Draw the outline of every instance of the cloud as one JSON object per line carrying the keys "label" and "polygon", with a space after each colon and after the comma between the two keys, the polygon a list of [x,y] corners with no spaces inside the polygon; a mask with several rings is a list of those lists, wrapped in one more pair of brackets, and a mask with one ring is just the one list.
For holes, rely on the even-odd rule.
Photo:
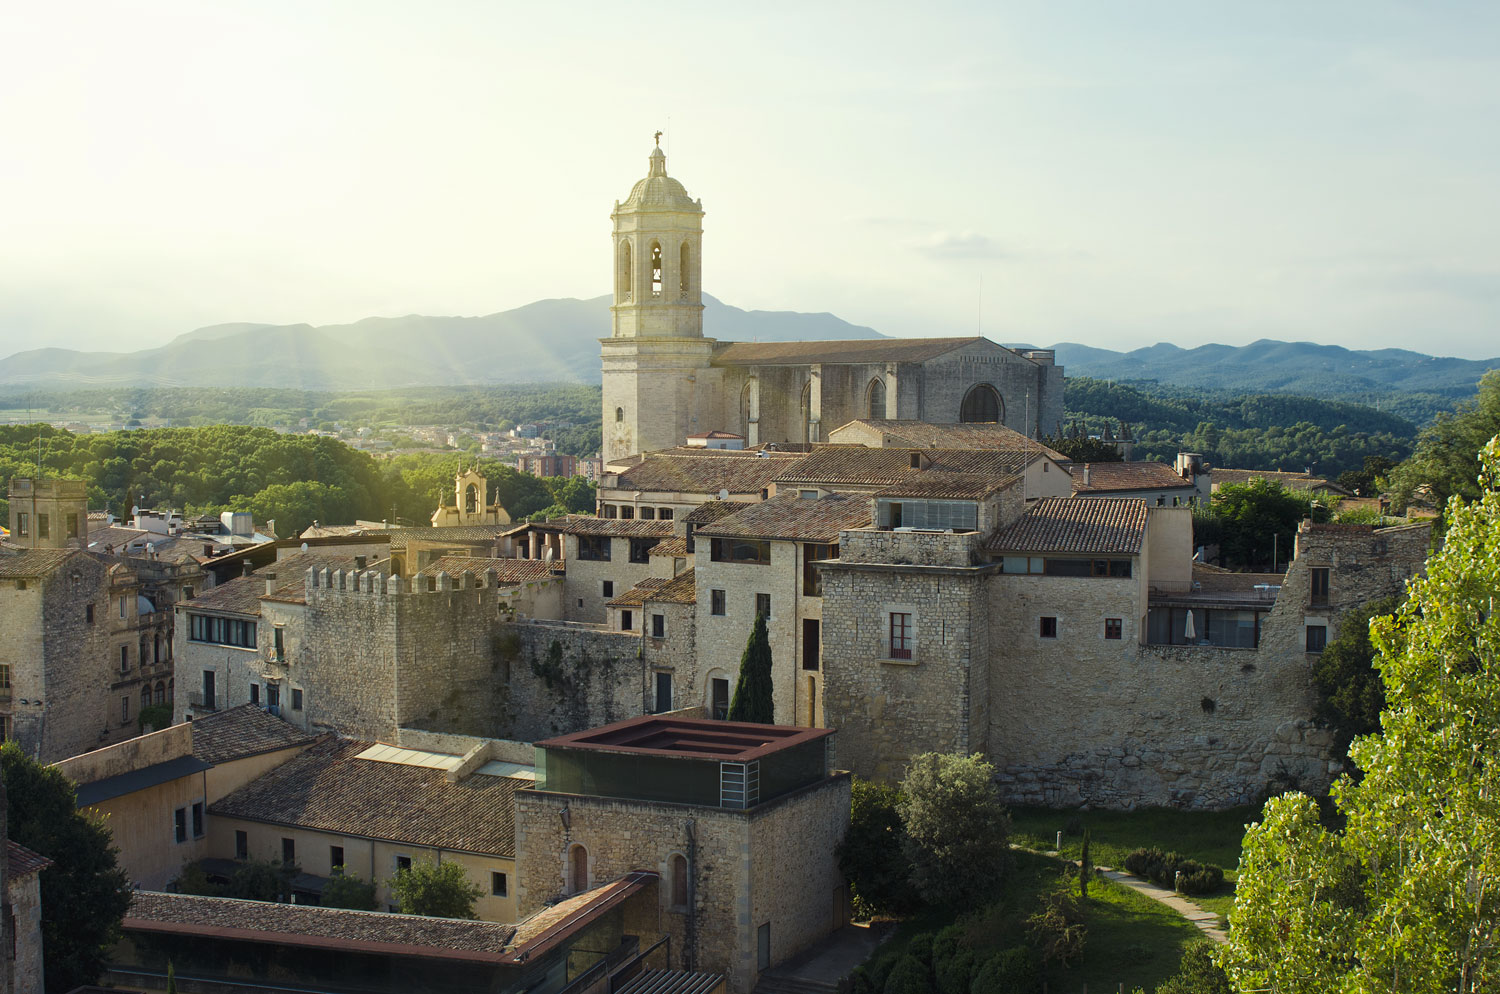
{"label": "cloud", "polygon": [[919,253],[933,259],[989,259],[1010,257],[1011,253],[1004,250],[995,242],[986,236],[972,231],[952,232],[938,231],[913,247]]}

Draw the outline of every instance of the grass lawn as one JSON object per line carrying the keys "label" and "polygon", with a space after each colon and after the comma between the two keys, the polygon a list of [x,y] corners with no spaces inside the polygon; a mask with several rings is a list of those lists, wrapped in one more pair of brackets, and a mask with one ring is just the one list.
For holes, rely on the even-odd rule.
{"label": "grass lawn", "polygon": [[[1169,809],[1143,809],[1131,812],[1012,808],[1012,842],[1022,846],[1049,851],[1055,848],[1057,832],[1075,817],[1091,832],[1091,860],[1096,864],[1123,870],[1125,856],[1136,848],[1155,847],[1221,866],[1225,872],[1226,887],[1214,895],[1188,898],[1205,909],[1226,916],[1232,907],[1244,825],[1261,817],[1259,806],[1246,806],[1219,812],[1188,812]],[[1081,857],[1081,835],[1064,835],[1061,853],[1066,858],[1075,860]]]}
{"label": "grass lawn", "polygon": [[[1178,970],[1182,954],[1191,944],[1206,941],[1194,926],[1160,903],[1102,879],[1090,884],[1090,898],[1084,910],[1088,932],[1081,957],[1068,968],[1052,967],[1047,971],[1048,994],[1081,994],[1085,989],[1113,993],[1122,982],[1128,992],[1138,985],[1149,991]],[[972,909],[929,909],[904,921],[893,937],[876,952],[867,966],[883,975],[904,952],[908,941],[917,934],[936,931],[960,919],[971,925],[970,935],[983,936],[996,931],[985,912],[965,915]],[[1021,910],[1023,918],[1039,907],[1039,896],[1067,885],[1076,894],[1076,877],[1063,884],[1061,861],[1017,851],[1015,875],[1006,888],[1005,905]],[[989,950],[975,949],[981,961],[1014,941],[1005,937]]]}

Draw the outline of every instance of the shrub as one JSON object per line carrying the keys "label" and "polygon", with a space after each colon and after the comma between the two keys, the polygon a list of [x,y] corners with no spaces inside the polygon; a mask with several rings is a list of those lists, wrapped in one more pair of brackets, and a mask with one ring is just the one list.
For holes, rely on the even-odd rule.
{"label": "shrub", "polygon": [[920,933],[909,940],[905,954],[913,957],[925,965],[930,967],[933,962],[934,937],[932,933]]}
{"label": "shrub", "polygon": [[296,866],[267,861],[252,860],[242,863],[235,869],[222,893],[225,897],[268,902],[285,901],[290,897],[290,880],[299,872]]}
{"label": "shrub", "polygon": [[883,989],[883,994],[930,994],[933,986],[931,973],[928,967],[914,956],[908,954],[901,957],[890,972]]}
{"label": "shrub", "polygon": [[1009,865],[1009,819],[994,782],[994,767],[978,754],[967,756],[927,753],[913,757],[902,785],[898,809],[906,831],[905,850],[912,868],[912,880],[922,898],[933,904],[976,904],[999,889]]}
{"label": "shrub", "polygon": [[185,862],[173,885],[177,893],[200,896],[222,896],[223,888],[210,879],[200,863],[196,861]]}
{"label": "shrub", "polygon": [[969,994],[976,967],[976,958],[972,949],[962,948],[957,950],[949,957],[937,960],[934,967],[937,994]]}
{"label": "shrub", "polygon": [[1175,869],[1182,874],[1176,885],[1182,893],[1189,895],[1199,895],[1210,894],[1218,890],[1223,885],[1224,873],[1222,868],[1212,864],[1202,864],[1192,860],[1185,860]]}
{"label": "shrub", "polygon": [[1040,957],[1043,964],[1057,963],[1065,966],[1082,954],[1087,930],[1077,906],[1070,893],[1060,892],[1044,896],[1042,909],[1027,919],[1027,940]]}
{"label": "shrub", "polygon": [[337,872],[326,881],[321,897],[321,906],[371,911],[379,909],[376,885],[371,881],[366,881],[356,876]]}
{"label": "shrub", "polygon": [[951,924],[941,929],[932,939],[931,962],[935,969],[938,964],[951,958],[966,946],[963,935],[963,929],[956,924]]}
{"label": "shrub", "polygon": [[1129,872],[1152,881],[1163,887],[1177,888],[1177,872],[1182,871],[1181,888],[1183,894],[1198,895],[1213,893],[1223,885],[1224,869],[1213,864],[1206,864],[1186,858],[1175,852],[1162,853],[1158,848],[1138,848],[1126,856],[1125,867]]}
{"label": "shrub", "polygon": [[1210,955],[1211,943],[1201,942],[1193,945],[1184,953],[1178,973],[1156,988],[1155,994],[1235,994],[1224,971],[1214,964]]}
{"label": "shrub", "polygon": [[904,831],[897,808],[901,794],[895,787],[856,778],[852,785],[850,827],[837,851],[841,873],[850,881],[855,916],[865,918],[880,915],[899,915],[911,910],[918,902],[910,877],[910,865],[903,850]]}
{"label": "shrub", "polygon": [[972,983],[971,994],[1029,994],[1037,990],[1039,984],[1038,971],[1031,951],[1023,946],[1003,950],[991,957],[979,970]]}

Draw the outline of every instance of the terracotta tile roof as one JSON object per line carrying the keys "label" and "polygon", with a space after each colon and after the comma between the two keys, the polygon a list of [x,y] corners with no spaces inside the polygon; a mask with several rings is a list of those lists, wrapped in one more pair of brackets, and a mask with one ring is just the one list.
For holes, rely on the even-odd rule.
{"label": "terracotta tile roof", "polygon": [[621,519],[602,518],[583,515],[570,515],[534,524],[535,529],[565,534],[619,537],[647,537],[666,538],[673,535],[674,522],[670,520]]}
{"label": "terracotta tile roof", "polygon": [[1298,490],[1308,490],[1324,488],[1339,494],[1345,494],[1349,492],[1328,479],[1313,474],[1294,472],[1228,469],[1215,468],[1210,469],[1211,484],[1215,487],[1222,485],[1246,484],[1256,479],[1263,479],[1269,482],[1278,483],[1287,489]]}
{"label": "terracotta tile roof", "polygon": [[690,567],[671,579],[653,577],[644,579],[618,597],[608,603],[608,607],[626,607],[643,606],[648,603],[667,603],[690,604],[696,603],[696,593],[694,569]]}
{"label": "terracotta tile roof", "polygon": [[196,718],[191,724],[193,756],[202,761],[214,765],[312,742],[316,737],[252,704],[246,704]]}
{"label": "terracotta tile roof", "polygon": [[714,354],[712,361],[716,364],[749,365],[826,363],[858,363],[923,361],[975,342],[991,343],[987,339],[966,337],[951,338],[848,340],[796,342],[729,343]]}
{"label": "terracotta tile roof", "polygon": [[691,434],[685,437],[692,439],[717,440],[728,439],[744,439],[745,436],[729,432],[718,430],[712,430],[705,432]]}
{"label": "terracotta tile roof", "polygon": [[689,555],[685,538],[674,537],[660,542],[650,550],[650,556],[677,557],[684,557]]}
{"label": "terracotta tile roof", "polygon": [[18,546],[8,545],[0,553],[0,578],[42,578],[50,575],[67,562],[79,550],[69,549],[24,549]]}
{"label": "terracotta tile roof", "polygon": [[877,492],[877,496],[891,498],[915,498],[969,500],[980,500],[1013,485],[1019,477],[1014,474],[991,476],[967,473],[935,471],[929,470]]}
{"label": "terracotta tile roof", "polygon": [[976,474],[998,479],[1018,477],[1030,459],[1039,458],[1038,454],[1009,450],[941,449],[921,449],[922,468],[913,469],[910,464],[913,450],[874,448],[857,445],[824,445],[797,462],[776,478],[777,485],[818,484],[831,487],[841,486],[889,487],[932,471]]}
{"label": "terracotta tile roof", "polygon": [[519,960],[536,957],[599,916],[659,880],[657,873],[647,871],[634,871],[612,881],[539,910],[516,926],[511,953]]}
{"label": "terracotta tile roof", "polygon": [[517,929],[509,924],[347,910],[300,905],[136,891],[122,925],[127,932],[161,932],[233,938],[286,945],[495,962],[506,959],[504,951]]}
{"label": "terracotta tile roof", "polygon": [[493,542],[502,534],[511,529],[512,525],[496,525],[475,526],[421,527],[392,528],[387,531],[376,531],[364,532],[365,536],[388,535],[392,549],[404,548],[412,541],[474,545]]}
{"label": "terracotta tile roof", "polygon": [[[104,552],[107,546],[117,551],[122,551],[131,542],[150,535],[146,530],[116,525],[88,529],[87,536],[88,547],[95,551]],[[164,541],[167,536],[160,536]]]}
{"label": "terracotta tile roof", "polygon": [[1019,520],[997,534],[985,547],[992,552],[1036,552],[1122,554],[1139,554],[1142,545],[1148,512],[1146,501],[1135,498],[1053,498],[1037,500]]}
{"label": "terracotta tile roof", "polygon": [[[1111,492],[1137,490],[1192,489],[1193,483],[1177,474],[1171,466],[1164,463],[1144,461],[1127,462],[1099,462],[1084,464],[1076,463],[1069,467],[1074,493]],[[1089,484],[1083,482],[1085,464],[1089,468]]]}
{"label": "terracotta tile roof", "polygon": [[257,575],[237,577],[203,592],[190,601],[182,602],[186,610],[196,613],[211,612],[226,613],[258,617],[261,612],[260,598],[265,592],[266,577]]}
{"label": "terracotta tile roof", "polygon": [[746,508],[753,506],[753,502],[711,500],[700,505],[688,513],[683,520],[687,523],[699,527],[710,524]]}
{"label": "terracotta tile roof", "polygon": [[505,857],[514,857],[514,791],[532,781],[476,773],[457,783],[448,783],[442,770],[354,758],[372,743],[335,739],[315,746],[210,806],[212,814],[338,833],[378,838],[413,845],[437,847]]}
{"label": "terracotta tile roof", "polygon": [[11,840],[6,839],[6,855],[9,878],[15,879],[39,872],[55,862]]}
{"label": "terracotta tile roof", "polygon": [[638,464],[620,473],[614,484],[601,483],[601,489],[636,491],[655,493],[692,493],[717,495],[722,489],[734,494],[755,494],[767,487],[779,471],[800,457],[794,453],[767,453],[763,455],[753,452],[696,448],[689,450],[674,450],[671,454],[655,453],[648,455]]}
{"label": "terracotta tile roof", "polygon": [[750,505],[737,513],[697,529],[696,535],[827,543],[837,542],[840,530],[868,526],[872,520],[868,498],[831,494],[816,498],[805,498],[793,494],[780,494],[766,501]]}
{"label": "terracotta tile roof", "polygon": [[989,423],[961,423],[939,424],[907,419],[856,419],[830,433],[830,442],[836,443],[846,441],[833,436],[848,428],[862,428],[881,434],[883,447],[960,449],[965,448],[984,449],[988,448],[1013,449],[1041,453],[1062,462],[1067,461],[1066,457],[1021,433],[1002,425]]}
{"label": "terracotta tile roof", "polygon": [[500,584],[516,584],[539,579],[548,579],[561,573],[553,563],[530,559],[445,556],[436,560],[417,575],[434,577],[440,572],[446,572],[455,577],[466,571],[479,575],[491,570],[497,572]]}

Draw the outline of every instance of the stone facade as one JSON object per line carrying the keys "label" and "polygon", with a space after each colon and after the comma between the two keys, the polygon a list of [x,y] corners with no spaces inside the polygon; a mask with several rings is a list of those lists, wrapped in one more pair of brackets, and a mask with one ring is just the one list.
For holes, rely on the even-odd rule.
{"label": "stone facade", "polygon": [[[510,739],[532,740],[585,729],[649,712],[652,683],[641,657],[641,640],[638,634],[609,631],[603,626],[540,621],[503,625],[497,636],[496,711],[493,722]],[[559,648],[555,658],[551,651],[554,644]]]}
{"label": "stone facade", "polygon": [[[744,994],[754,987],[760,975],[756,958],[758,928],[769,924],[771,964],[793,956],[848,920],[843,882],[833,854],[847,829],[851,786],[848,774],[836,774],[816,784],[745,811],[527,790],[515,793],[519,914],[528,915],[568,892],[569,851],[577,844],[586,848],[588,881],[594,886],[639,869],[661,874],[662,932],[672,935],[673,966],[727,974],[731,990]],[[671,862],[676,854],[685,857],[690,875],[689,904],[672,905]]]}
{"label": "stone facade", "polygon": [[41,895],[40,890],[40,873],[32,872],[19,877],[6,880],[6,899],[14,924],[14,957],[6,965],[7,994],[43,994],[44,986]]}

